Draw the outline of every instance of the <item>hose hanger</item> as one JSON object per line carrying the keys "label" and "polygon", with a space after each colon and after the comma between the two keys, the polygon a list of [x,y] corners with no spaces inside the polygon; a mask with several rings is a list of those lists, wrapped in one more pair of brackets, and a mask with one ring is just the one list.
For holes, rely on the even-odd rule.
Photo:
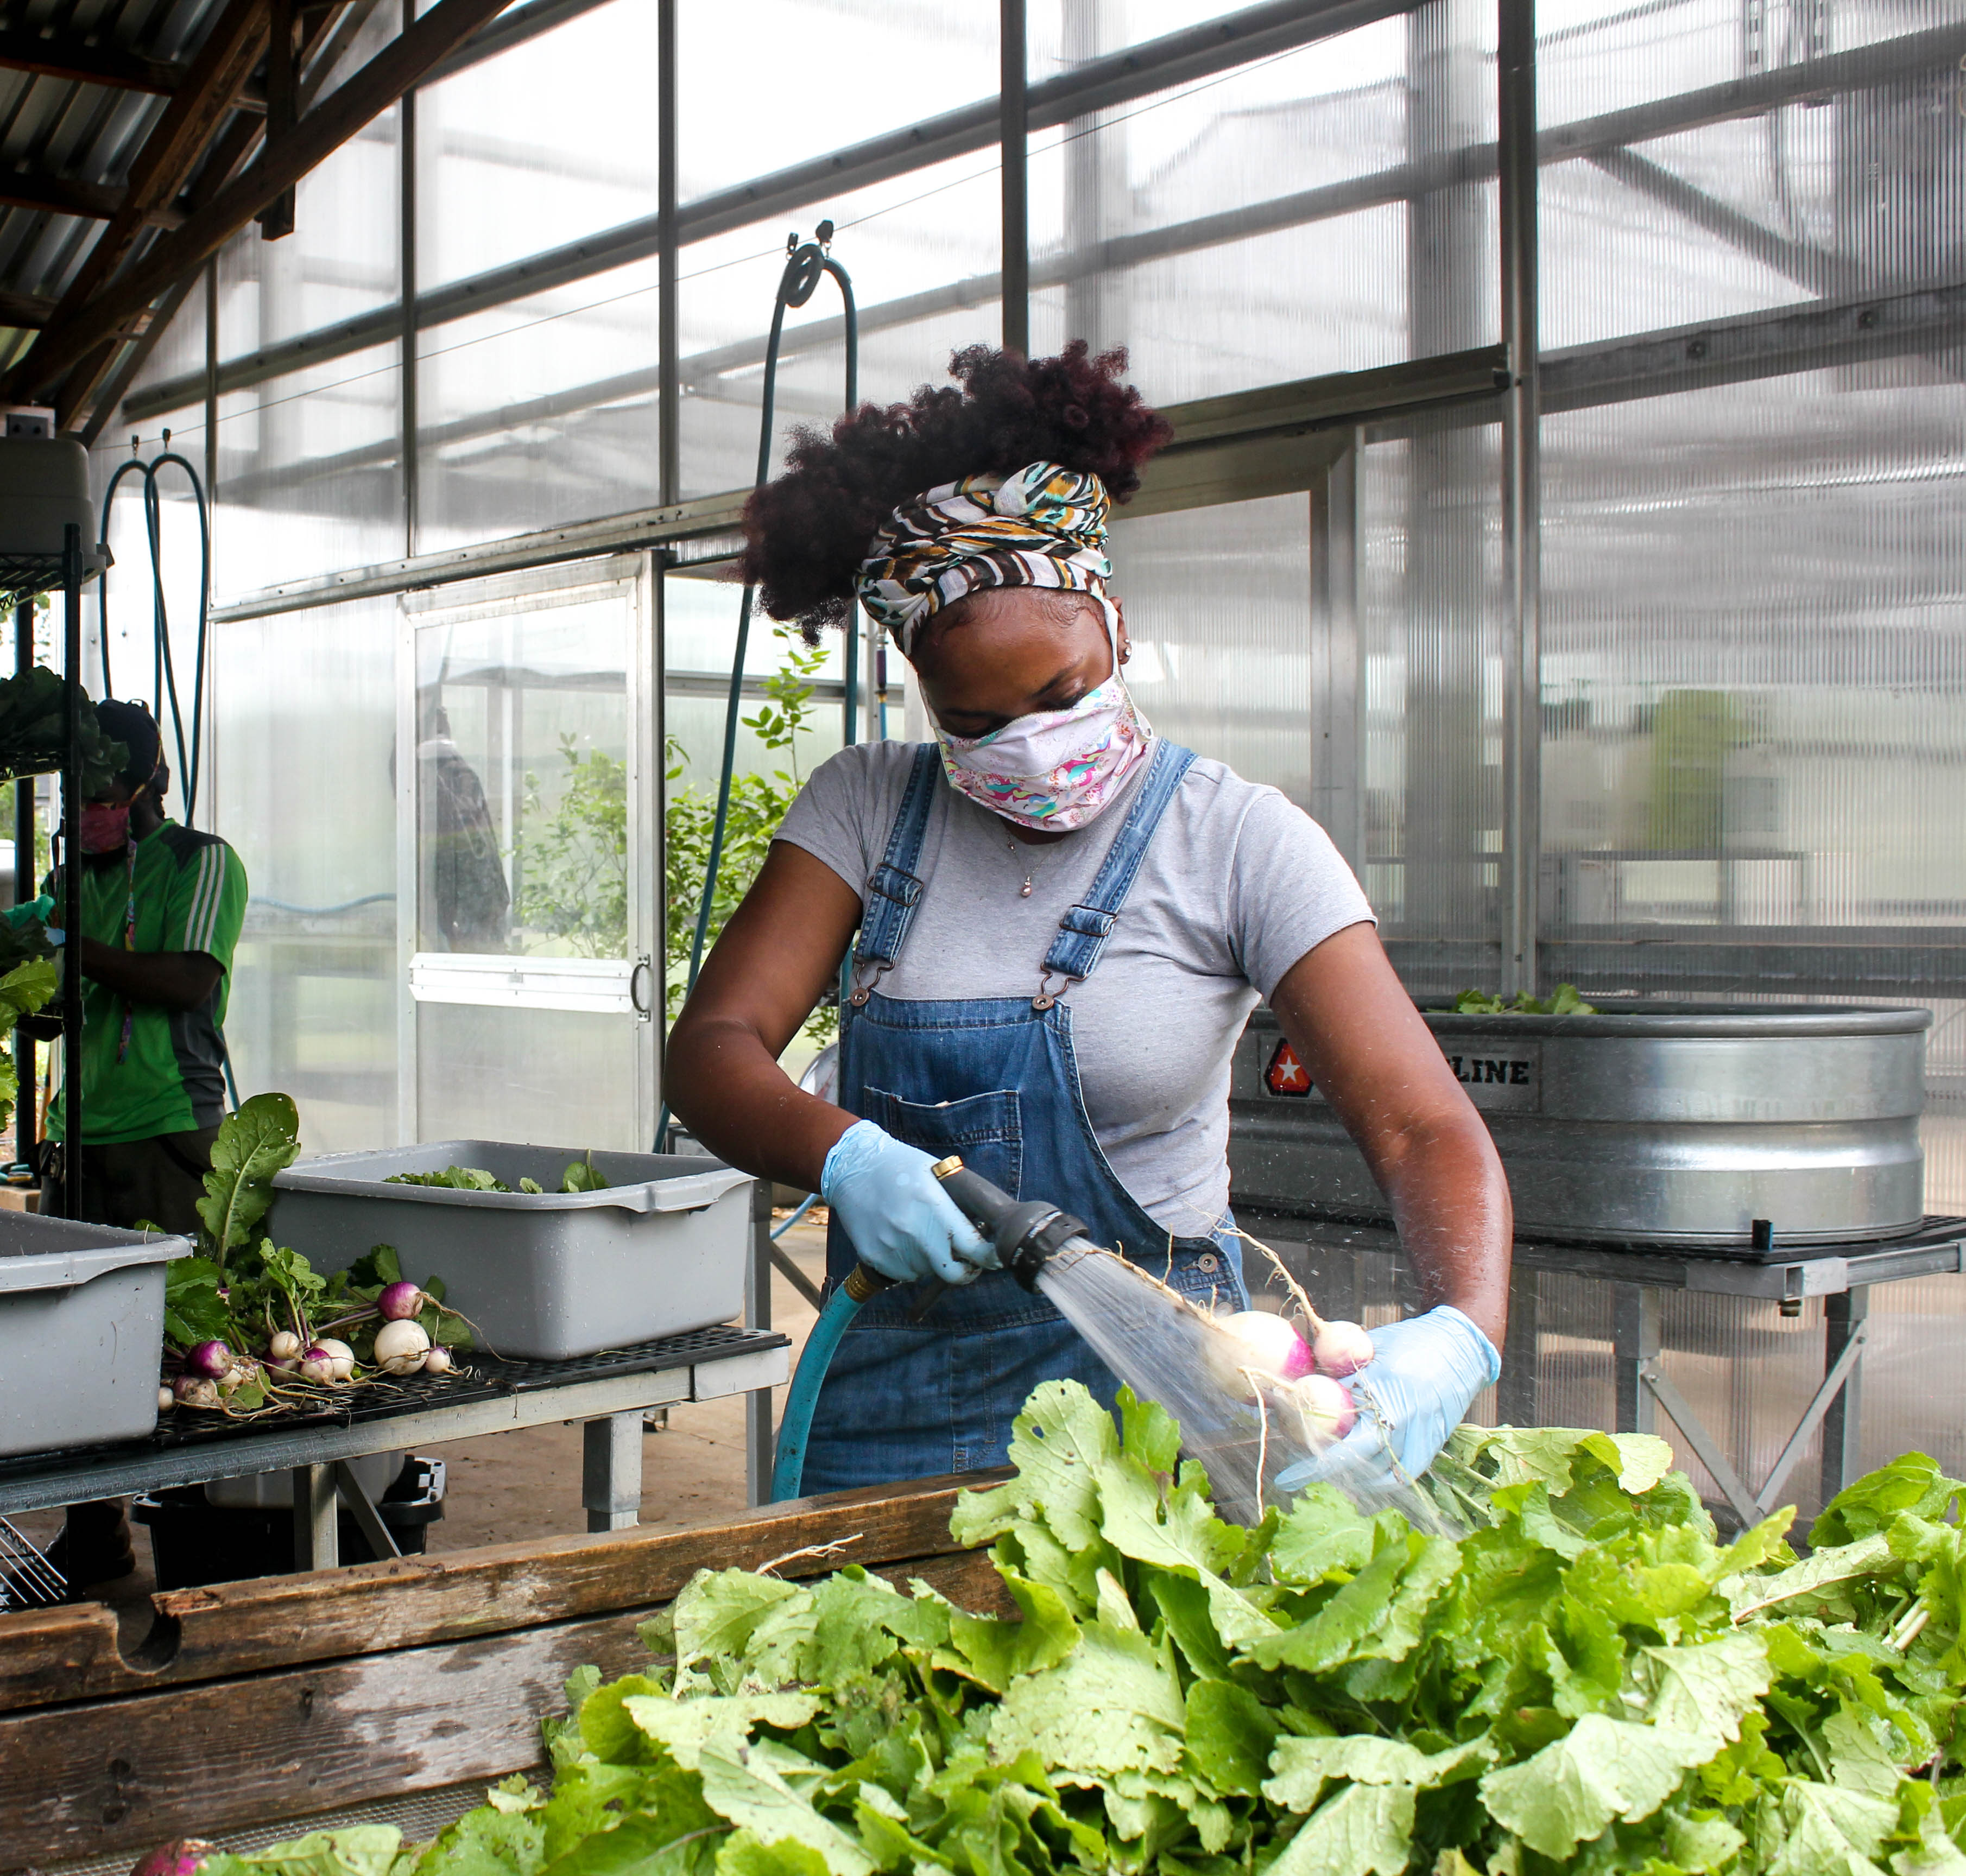
{"label": "hose hanger", "polygon": [[[858,343],[857,312],[850,276],[829,250],[835,228],[830,220],[820,222],[811,241],[802,243],[796,232],[788,237],[787,257],[776,291],[762,381],[759,442],[754,486],[762,486],[769,478],[772,449],[775,391],[785,313],[809,304],[822,278],[830,275],[838,285],[844,305],[845,409],[850,413],[858,404]],[[754,584],[743,587],[727,697],[718,791],[703,892],[695,926],[685,996],[698,980],[719,879],[731,793],[749,635],[756,592]],[[843,742],[849,745],[857,740],[856,700],[858,633],[849,629],[846,636]],[[653,1150],[665,1150],[670,1108],[666,1099],[659,1115]]]}
{"label": "hose hanger", "polygon": [[[185,456],[169,449],[169,432],[164,432],[164,449],[148,463],[134,458],[118,465],[111,478],[102,501],[99,545],[107,548],[112,508],[118,488],[127,475],[140,478],[147,542],[150,560],[153,606],[153,708],[162,733],[163,705],[168,702],[177,756],[176,771],[182,803],[182,825],[194,827],[201,769],[211,574],[211,530],[206,494],[195,468]],[[187,746],[183,713],[177,687],[162,564],[162,499],[158,486],[160,470],[173,466],[182,470],[189,483],[199,525],[201,564],[190,739]],[[98,583],[98,649],[104,697],[114,695],[111,667],[108,571],[106,566]]]}

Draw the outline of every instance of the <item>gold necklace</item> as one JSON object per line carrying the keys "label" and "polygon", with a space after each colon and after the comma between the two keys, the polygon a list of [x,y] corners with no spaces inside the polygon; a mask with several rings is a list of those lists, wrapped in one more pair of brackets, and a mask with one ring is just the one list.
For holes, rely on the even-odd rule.
{"label": "gold necklace", "polygon": [[1033,896],[1036,875],[1040,868],[1046,853],[1045,845],[1020,842],[1014,836],[1007,836],[1007,842],[1014,858],[1021,848],[1027,857],[1025,875],[1019,890],[1019,897],[1027,899]]}

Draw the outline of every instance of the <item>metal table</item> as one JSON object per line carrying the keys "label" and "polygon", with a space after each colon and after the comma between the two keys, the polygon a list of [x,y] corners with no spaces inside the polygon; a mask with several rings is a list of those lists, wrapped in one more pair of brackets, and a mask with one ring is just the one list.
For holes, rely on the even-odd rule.
{"label": "metal table", "polygon": [[639,1521],[644,1416],[650,1408],[768,1388],[788,1378],[788,1338],[764,1329],[717,1327],[563,1362],[521,1362],[473,1355],[464,1374],[440,1379],[416,1376],[360,1392],[316,1414],[269,1424],[180,1413],[143,1440],[0,1459],[0,1515],[260,1472],[290,1469],[294,1477],[295,1569],[329,1569],[338,1562],[337,1499],[346,1504],[379,1557],[397,1554],[394,1541],[346,1463],[359,1456],[564,1421],[584,1423],[582,1498],[591,1532],[625,1528]]}
{"label": "metal table", "polygon": [[[1966,1270],[1966,1218],[1931,1217],[1910,1234],[1867,1244],[1770,1242],[1764,1248],[1619,1247],[1546,1240],[1518,1240],[1513,1248],[1509,1323],[1497,1392],[1497,1417],[1507,1424],[1539,1424],[1538,1274],[1549,1272],[1594,1279],[1611,1286],[1616,1431],[1651,1432],[1662,1408],[1708,1470],[1737,1517],[1751,1524],[1771,1512],[1812,1435],[1821,1428],[1821,1485],[1825,1501],[1859,1475],[1863,1360],[1869,1336],[1870,1291],[1877,1285]],[[1661,1298],[1669,1290],[1774,1301],[1785,1315],[1799,1314],[1803,1298],[1823,1298],[1826,1338],[1823,1378],[1760,1487],[1750,1486],[1661,1366],[1660,1317]],[[1343,1253],[1397,1253],[1400,1240],[1391,1224],[1347,1223],[1237,1205],[1237,1221],[1254,1236]]]}

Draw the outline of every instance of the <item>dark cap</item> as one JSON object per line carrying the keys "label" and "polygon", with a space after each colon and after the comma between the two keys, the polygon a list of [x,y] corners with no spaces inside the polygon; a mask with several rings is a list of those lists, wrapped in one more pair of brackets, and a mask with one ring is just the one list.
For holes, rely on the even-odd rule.
{"label": "dark cap", "polygon": [[126,746],[129,758],[119,777],[134,788],[154,781],[163,761],[161,729],[146,706],[139,702],[110,699],[95,705],[98,721],[104,736]]}

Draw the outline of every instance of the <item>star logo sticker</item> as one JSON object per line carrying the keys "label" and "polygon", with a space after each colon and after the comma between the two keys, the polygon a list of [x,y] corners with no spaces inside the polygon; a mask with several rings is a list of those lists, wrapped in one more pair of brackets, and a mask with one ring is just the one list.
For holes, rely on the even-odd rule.
{"label": "star logo sticker", "polygon": [[1312,1090],[1312,1080],[1287,1040],[1279,1042],[1265,1070],[1264,1082],[1268,1091],[1272,1096],[1307,1098]]}

